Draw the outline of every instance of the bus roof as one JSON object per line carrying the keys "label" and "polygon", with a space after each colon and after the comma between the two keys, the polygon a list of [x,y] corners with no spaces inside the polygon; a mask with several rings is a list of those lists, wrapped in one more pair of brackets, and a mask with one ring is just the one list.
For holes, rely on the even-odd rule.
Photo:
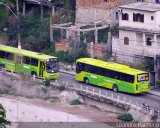
{"label": "bus roof", "polygon": [[58,58],[53,56],[52,56],[41,53],[30,51],[22,49],[19,49],[17,48],[4,45],[0,45],[0,50],[3,50],[4,51],[13,53],[26,56],[36,58],[42,60],[44,60],[52,58]]}
{"label": "bus roof", "polygon": [[76,62],[79,62],[88,64],[93,65],[95,66],[104,68],[109,69],[120,72],[129,74],[134,75],[143,73],[147,73],[144,71],[132,68],[128,67],[130,66],[125,65],[112,62],[106,62],[101,60],[90,58],[80,58],[79,60],[78,58]]}

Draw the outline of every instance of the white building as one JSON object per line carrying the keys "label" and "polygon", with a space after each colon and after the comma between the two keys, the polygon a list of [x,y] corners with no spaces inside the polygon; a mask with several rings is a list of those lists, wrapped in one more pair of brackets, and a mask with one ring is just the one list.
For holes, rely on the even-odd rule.
{"label": "white building", "polygon": [[139,2],[137,3],[130,4],[128,5],[124,5],[119,7],[119,38],[117,39],[113,39],[112,49],[113,51],[120,60],[133,63],[139,62],[139,61],[144,59],[145,58],[150,58],[151,62],[152,60],[154,64],[154,71],[156,71],[156,79],[160,79],[160,72],[159,67],[157,63],[160,53],[160,4]]}

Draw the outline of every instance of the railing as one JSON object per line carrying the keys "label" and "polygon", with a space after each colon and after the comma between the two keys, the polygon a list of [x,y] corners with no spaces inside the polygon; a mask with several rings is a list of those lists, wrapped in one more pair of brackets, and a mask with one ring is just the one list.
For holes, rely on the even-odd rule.
{"label": "railing", "polygon": [[[56,81],[51,81],[50,85],[51,84],[53,86],[58,86],[56,87],[63,85],[67,89],[75,91],[81,95],[85,96],[86,97],[92,98],[92,99],[100,101],[106,103],[112,103],[112,104],[125,109],[128,110],[130,108],[134,109],[141,112],[145,114],[149,114],[152,115],[157,116],[158,119],[160,119],[160,110],[156,108],[152,108],[149,106],[143,103],[144,104],[140,104],[137,102],[135,102],[130,99],[128,99],[125,97],[120,97],[119,95],[108,92],[99,88],[98,88],[87,86],[82,85],[78,84],[74,84],[63,81],[62,82],[55,80]],[[30,79],[36,81],[40,82],[43,82],[42,79],[38,79],[33,76],[34,77]],[[11,72],[11,73],[2,72],[9,76],[9,75],[14,76],[16,75]]]}
{"label": "railing", "polygon": [[55,82],[51,82],[51,85],[57,86],[61,85],[65,86],[65,88],[76,91],[77,92],[81,95],[97,100],[105,103],[111,103],[119,107],[121,107],[127,110],[130,108],[134,109],[145,114],[147,114],[157,116],[158,119],[160,119],[160,110],[156,108],[152,108],[144,103],[142,104],[141,104],[137,102],[134,102],[130,99],[125,98],[127,97],[121,97],[118,95],[117,97],[117,93],[115,96],[113,93],[109,93],[105,91],[103,91],[100,89],[92,87],[92,88],[87,86],[81,85],[72,84],[67,82],[63,82],[53,81]]}

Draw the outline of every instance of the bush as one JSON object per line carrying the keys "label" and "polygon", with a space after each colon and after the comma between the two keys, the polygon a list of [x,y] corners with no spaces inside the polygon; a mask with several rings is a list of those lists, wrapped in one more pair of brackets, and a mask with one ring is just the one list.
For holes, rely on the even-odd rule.
{"label": "bush", "polygon": [[65,86],[63,85],[59,86],[58,85],[58,89],[61,91],[65,90]]}
{"label": "bush", "polygon": [[133,119],[132,115],[129,113],[123,113],[125,114],[120,114],[118,117],[119,120],[126,121],[132,121]]}
{"label": "bush", "polygon": [[160,80],[157,80],[156,83],[157,86],[160,87]]}
{"label": "bush", "polygon": [[71,105],[78,105],[82,103],[78,100],[80,99],[75,99],[71,101],[70,104]]}
{"label": "bush", "polygon": [[44,79],[44,81],[43,81],[45,86],[50,86],[50,80],[48,79]]}

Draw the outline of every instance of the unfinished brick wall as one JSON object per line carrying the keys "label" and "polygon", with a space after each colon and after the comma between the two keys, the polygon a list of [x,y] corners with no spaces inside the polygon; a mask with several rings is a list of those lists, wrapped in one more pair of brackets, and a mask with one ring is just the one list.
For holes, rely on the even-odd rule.
{"label": "unfinished brick wall", "polygon": [[67,51],[71,49],[68,47],[68,43],[66,41],[62,41],[60,42],[56,42],[55,45],[55,51]]}
{"label": "unfinished brick wall", "polygon": [[93,44],[92,46],[92,43],[88,43],[87,46],[87,52],[91,54],[91,57],[102,57],[104,53],[105,49],[105,46],[102,44]]}
{"label": "unfinished brick wall", "polygon": [[[94,44],[92,45],[91,43],[87,43],[87,52],[93,55],[90,56],[95,57],[102,57],[104,53],[105,49],[106,46],[102,45],[104,44]],[[63,42],[56,42],[55,47],[55,51],[69,51],[67,50],[71,51],[69,50],[73,49],[68,47],[67,43]]]}
{"label": "unfinished brick wall", "polygon": [[116,4],[117,6],[118,0],[77,0],[76,2],[76,6],[79,7],[87,7],[96,8],[94,7],[98,8],[105,9],[110,9],[114,7]]}

